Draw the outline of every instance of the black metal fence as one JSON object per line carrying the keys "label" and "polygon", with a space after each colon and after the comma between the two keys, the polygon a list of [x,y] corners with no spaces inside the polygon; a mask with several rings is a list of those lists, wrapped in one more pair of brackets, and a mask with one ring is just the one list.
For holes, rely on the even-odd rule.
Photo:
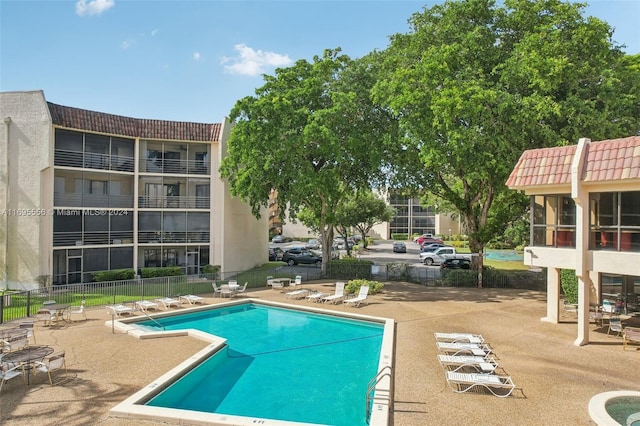
{"label": "black metal fence", "polygon": [[[354,263],[333,267],[328,263],[327,273],[324,277],[320,267],[310,265],[284,266],[240,272],[226,272],[222,281],[212,274],[205,274],[137,279],[119,281],[65,285],[50,285],[33,290],[4,293],[0,299],[0,324],[24,318],[34,317],[46,301],[53,300],[57,303],[69,304],[79,306],[83,300],[86,307],[100,306],[166,297],[176,297],[189,294],[213,296],[212,282],[221,285],[231,280],[236,280],[241,286],[246,282],[248,288],[266,287],[267,277],[293,279],[300,274],[303,282],[325,279],[349,280],[356,278],[372,279],[378,281],[402,281],[437,287],[476,287],[478,282],[477,270],[443,270],[432,268],[418,267],[408,264],[368,265],[364,269],[362,264]],[[546,289],[546,273],[518,272],[505,272],[500,270],[486,269],[483,273],[483,288],[524,288],[543,291]]]}

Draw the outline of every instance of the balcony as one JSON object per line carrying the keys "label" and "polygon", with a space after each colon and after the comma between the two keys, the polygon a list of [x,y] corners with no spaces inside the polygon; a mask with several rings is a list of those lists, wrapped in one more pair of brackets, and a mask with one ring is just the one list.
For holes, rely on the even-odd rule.
{"label": "balcony", "polygon": [[94,169],[116,171],[129,172],[134,172],[134,159],[130,157],[98,153],[84,152],[56,149],[54,152],[54,165],[57,166]]}

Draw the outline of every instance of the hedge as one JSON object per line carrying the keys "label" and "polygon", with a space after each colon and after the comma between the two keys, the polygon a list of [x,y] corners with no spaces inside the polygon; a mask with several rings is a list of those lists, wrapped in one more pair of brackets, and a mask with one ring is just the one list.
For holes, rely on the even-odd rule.
{"label": "hedge", "polygon": [[141,278],[148,278],[159,277],[184,275],[184,269],[180,267],[162,267],[158,268],[141,268]]}
{"label": "hedge", "polygon": [[92,273],[93,281],[95,282],[99,282],[116,281],[133,279],[135,276],[135,271],[132,269],[116,269],[114,270],[100,271]]}

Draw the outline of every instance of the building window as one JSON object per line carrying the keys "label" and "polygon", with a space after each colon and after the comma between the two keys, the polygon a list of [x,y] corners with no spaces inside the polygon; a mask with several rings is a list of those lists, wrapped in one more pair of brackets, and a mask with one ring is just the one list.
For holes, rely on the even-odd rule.
{"label": "building window", "polygon": [[623,192],[591,193],[589,202],[590,212],[590,249],[597,250],[631,251],[636,252],[640,251],[640,191]]}
{"label": "building window", "polygon": [[532,227],[531,245],[535,246],[562,247],[575,247],[575,232],[576,216],[575,201],[568,195],[542,195],[531,197]]}

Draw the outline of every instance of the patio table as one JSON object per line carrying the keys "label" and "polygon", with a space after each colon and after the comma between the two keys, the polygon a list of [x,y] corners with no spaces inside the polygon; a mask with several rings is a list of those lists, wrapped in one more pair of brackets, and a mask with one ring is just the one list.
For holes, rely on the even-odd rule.
{"label": "patio table", "polygon": [[[41,361],[47,356],[54,352],[54,348],[49,346],[39,345],[35,345],[7,353],[3,356],[2,361],[9,364],[22,365],[23,375],[29,370],[35,362]],[[30,376],[27,372],[27,384],[30,384]]]}

